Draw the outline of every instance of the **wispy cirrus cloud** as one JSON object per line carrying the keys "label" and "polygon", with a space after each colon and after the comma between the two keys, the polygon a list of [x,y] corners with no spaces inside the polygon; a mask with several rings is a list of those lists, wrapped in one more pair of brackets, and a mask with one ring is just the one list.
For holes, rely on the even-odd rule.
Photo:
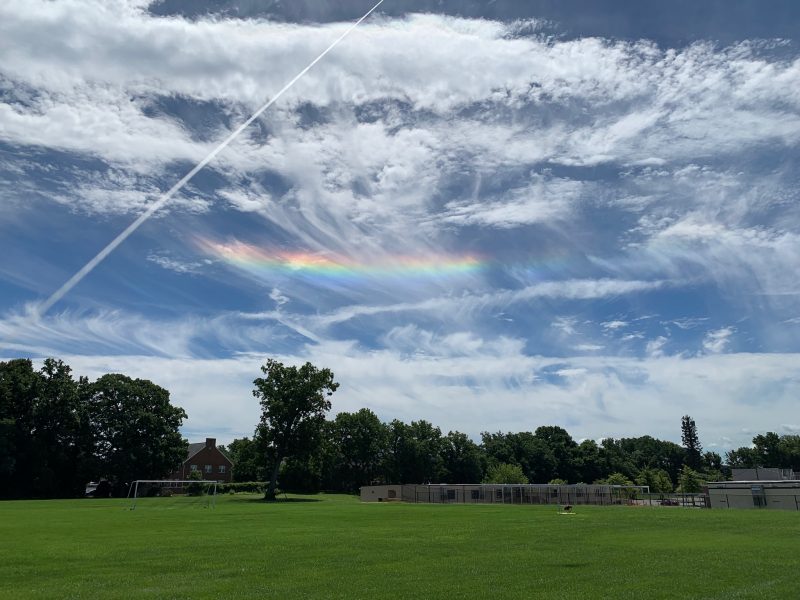
{"label": "wispy cirrus cloud", "polygon": [[708,353],[717,354],[722,352],[729,346],[731,338],[735,332],[735,328],[731,327],[726,327],[707,332],[703,341],[703,350]]}
{"label": "wispy cirrus cloud", "polygon": [[[371,406],[386,418],[422,418],[475,433],[487,424],[504,429],[557,421],[581,437],[650,433],[676,439],[675,417],[690,411],[722,447],[743,422],[768,429],[773,418],[753,398],[791,415],[798,292],[791,275],[800,261],[797,161],[800,144],[800,58],[794,45],[776,41],[743,41],[726,47],[703,41],[672,49],[653,42],[552,35],[537,24],[425,14],[377,18],[362,27],[269,111],[135,238],[46,320],[24,319],[20,307],[62,284],[96,239],[138,213],[348,26],[213,16],[157,16],[146,0],[66,0],[59,2],[9,0],[0,7],[0,235],[8,241],[8,259],[0,267],[0,338],[14,353],[59,354],[94,373],[115,369],[163,380],[190,409],[192,427],[213,429],[222,418],[212,398],[248,397],[253,366],[265,355],[332,366],[342,380],[341,409]],[[461,277],[328,279],[267,272],[254,275],[210,256],[195,243],[198,236],[245,243],[254,248],[378,262],[402,257],[478,256],[485,267]],[[227,433],[250,434],[251,409],[240,403]]]}
{"label": "wispy cirrus cloud", "polygon": [[[775,411],[791,414],[798,389],[797,356],[760,354],[717,355],[689,358],[632,359],[604,357],[549,358],[524,356],[518,343],[476,339],[466,334],[461,343],[436,354],[362,350],[350,343],[332,342],[305,350],[301,356],[277,353],[276,358],[290,363],[308,360],[331,367],[342,386],[333,399],[334,411],[356,410],[367,405],[383,419],[426,419],[450,429],[457,429],[475,436],[489,424],[493,429],[517,431],[548,423],[563,423],[576,438],[641,435],[641,422],[648,422],[647,433],[665,439],[679,439],[680,416],[689,412],[698,423],[704,445],[726,449],[748,443],[754,432],[776,429],[772,416]],[[252,383],[264,356],[249,354],[226,359],[161,358],[131,355],[119,356],[64,355],[76,372],[95,377],[111,370],[149,378],[171,390],[173,402],[187,409],[193,431],[216,433],[225,441],[251,433],[258,419],[258,408],[251,398]],[[417,330],[411,339],[432,339],[427,332]],[[538,373],[560,372],[558,379],[536,377]],[[748,432],[740,432],[740,423],[748,423]]]}

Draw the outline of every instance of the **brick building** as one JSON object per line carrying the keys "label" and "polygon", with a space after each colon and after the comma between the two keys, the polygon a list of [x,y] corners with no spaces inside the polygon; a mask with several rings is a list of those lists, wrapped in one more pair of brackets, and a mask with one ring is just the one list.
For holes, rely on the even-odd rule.
{"label": "brick building", "polygon": [[232,478],[233,463],[228,456],[216,447],[216,438],[206,438],[205,442],[191,443],[188,448],[187,456],[180,468],[173,473],[171,478],[186,480],[193,471],[198,471],[203,475],[203,479],[221,482],[230,482]]}

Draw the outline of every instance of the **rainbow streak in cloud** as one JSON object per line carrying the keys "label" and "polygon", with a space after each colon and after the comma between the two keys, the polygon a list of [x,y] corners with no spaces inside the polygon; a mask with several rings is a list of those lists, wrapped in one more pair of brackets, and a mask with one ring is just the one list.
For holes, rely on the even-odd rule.
{"label": "rainbow streak in cloud", "polygon": [[359,261],[344,256],[315,254],[306,252],[289,252],[265,249],[238,241],[222,243],[200,238],[197,243],[205,252],[233,266],[246,271],[261,278],[288,276],[331,280],[404,279],[443,278],[471,274],[482,270],[488,263],[472,255],[457,256],[438,255],[432,256],[394,256],[373,261]]}

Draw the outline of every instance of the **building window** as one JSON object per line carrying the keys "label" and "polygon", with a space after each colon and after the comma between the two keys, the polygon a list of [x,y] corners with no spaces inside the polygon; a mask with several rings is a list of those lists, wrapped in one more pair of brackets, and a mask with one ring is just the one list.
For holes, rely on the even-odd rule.
{"label": "building window", "polygon": [[447,490],[447,499],[450,500],[455,500],[456,498],[456,490],[452,489],[448,489],[450,490]]}
{"label": "building window", "polygon": [[220,474],[224,474],[226,469],[225,470],[225,465],[219,465],[218,470],[218,471]]}
{"label": "building window", "polygon": [[205,465],[205,473],[209,473],[208,474],[212,473],[212,465]]}
{"label": "building window", "polygon": [[190,466],[190,470],[193,471],[197,471],[198,467],[197,465],[193,464],[191,465]]}
{"label": "building window", "polygon": [[482,490],[474,489],[472,490],[471,491],[471,499],[474,500],[480,500],[484,499]]}

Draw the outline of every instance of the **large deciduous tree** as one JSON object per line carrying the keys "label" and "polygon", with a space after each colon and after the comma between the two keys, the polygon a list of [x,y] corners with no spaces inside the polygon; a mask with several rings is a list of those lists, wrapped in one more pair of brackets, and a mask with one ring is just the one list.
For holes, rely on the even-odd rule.
{"label": "large deciduous tree", "polygon": [[329,398],[338,387],[331,370],[326,368],[320,369],[308,362],[301,366],[287,366],[277,360],[269,359],[261,368],[264,377],[255,378],[253,395],[259,399],[262,411],[258,434],[267,446],[266,461],[271,471],[270,481],[265,494],[265,500],[274,500],[276,485],[281,463],[284,458],[301,455],[313,449],[322,429],[326,413],[332,407]]}
{"label": "large deciduous tree", "polygon": [[238,439],[235,439],[226,447],[231,460],[234,464],[232,476],[234,482],[246,482],[261,481],[265,477],[264,472],[264,467],[263,454],[258,447],[256,440],[252,440],[246,437]]}
{"label": "large deciduous tree", "polygon": [[576,452],[577,444],[566,430],[558,426],[540,426],[535,430],[534,435],[537,439],[542,440],[556,460],[552,475],[549,479],[558,478],[575,483],[579,475],[577,467]]}
{"label": "large deciduous tree", "polygon": [[482,481],[486,467],[484,455],[480,447],[465,434],[457,431],[450,432],[444,437],[442,453],[446,478],[449,483],[473,483]]}
{"label": "large deciduous tree", "polygon": [[170,405],[169,391],[147,380],[133,379],[121,374],[108,374],[89,385],[89,406],[95,438],[95,451],[99,469],[98,474],[109,479],[118,490],[123,483],[138,479],[164,477],[186,457],[187,444],[178,430],[187,415],[182,408]]}
{"label": "large deciduous tree", "polygon": [[5,478],[6,484],[1,488],[4,496],[30,497],[36,493],[33,487],[33,474],[37,467],[35,457],[37,453],[34,435],[35,428],[34,415],[39,389],[40,377],[33,367],[32,361],[28,359],[18,359],[0,363],[0,437],[0,475]]}
{"label": "large deciduous tree", "polygon": [[0,476],[4,476],[5,484],[0,489],[3,496],[22,497],[67,497],[82,495],[90,464],[91,438],[88,417],[79,392],[80,386],[72,377],[70,367],[58,360],[47,358],[39,371],[35,371],[29,358],[0,363]]}
{"label": "large deciduous tree", "polygon": [[77,382],[73,379],[70,367],[58,359],[46,358],[40,372],[40,389],[35,407],[36,439],[41,452],[37,460],[44,481],[39,482],[39,487],[46,496],[81,496],[93,468],[92,451],[93,438],[89,414],[82,399],[82,394],[88,382],[83,378]]}
{"label": "large deciduous tree", "polygon": [[556,459],[551,450],[545,442],[530,432],[506,433],[499,432],[495,433],[484,432],[481,434],[482,440],[482,446],[486,454],[488,463],[490,468],[500,463],[516,464],[520,467],[528,480],[535,483],[542,483],[554,478],[557,465]]}
{"label": "large deciduous tree", "polygon": [[330,427],[331,441],[335,451],[333,462],[334,477],[340,490],[357,491],[360,486],[374,483],[379,477],[384,462],[388,439],[388,429],[370,409],[363,408],[354,413],[343,412],[338,414]]}
{"label": "large deciduous tree", "polygon": [[751,468],[762,467],[800,470],[800,435],[784,435],[780,436],[774,432],[768,432],[764,434],[759,434],[752,438],[753,447],[742,447],[728,452],[726,458],[728,465],[733,468]]}
{"label": "large deciduous tree", "polygon": [[388,437],[389,441],[386,464],[387,479],[401,483],[439,483],[443,474],[443,462],[442,457],[443,441],[440,428],[425,420],[413,421],[410,425],[398,420],[393,420],[388,426]]}

